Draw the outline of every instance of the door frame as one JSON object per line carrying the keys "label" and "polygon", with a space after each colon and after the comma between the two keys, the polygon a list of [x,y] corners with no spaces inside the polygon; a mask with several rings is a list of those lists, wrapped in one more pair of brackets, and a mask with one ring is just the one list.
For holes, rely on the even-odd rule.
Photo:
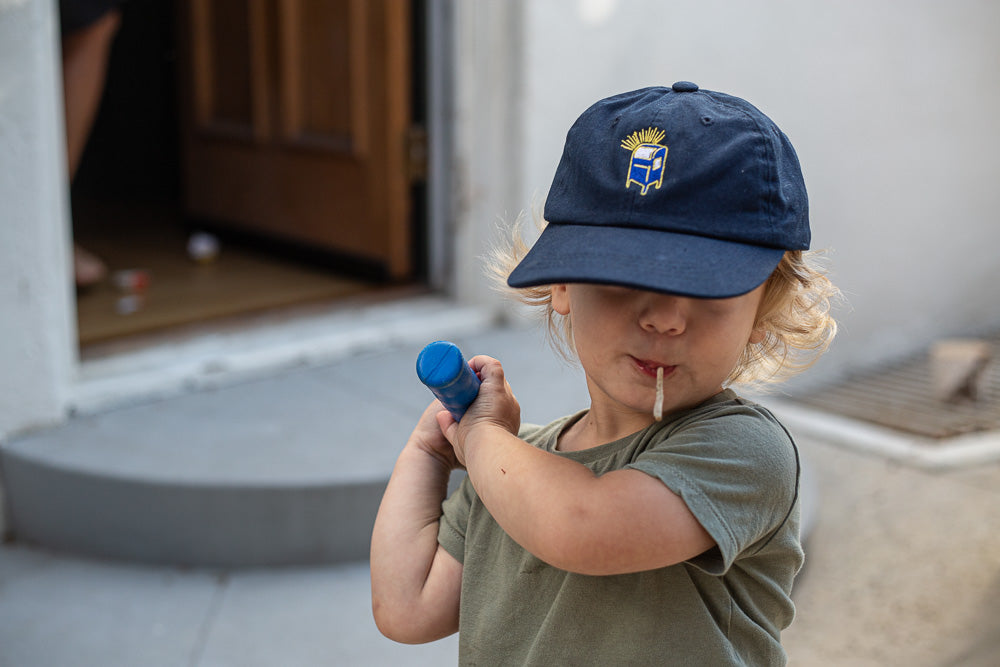
{"label": "door frame", "polygon": [[427,213],[429,284],[463,304],[486,304],[499,315],[509,313],[484,276],[481,257],[495,241],[497,224],[511,223],[525,207],[523,182],[525,147],[523,108],[524,100],[524,0],[426,0],[428,8],[428,117],[430,139],[429,206]]}
{"label": "door frame", "polygon": [[454,57],[453,31],[454,27],[450,0],[424,0],[426,29],[423,41],[427,66],[423,76],[427,108],[423,110],[426,119],[428,140],[427,189],[427,204],[424,211],[415,213],[418,219],[423,216],[427,242],[425,247],[428,286],[433,290],[448,291],[450,257],[454,249],[449,247],[446,223],[450,217],[452,190],[448,176],[451,172],[453,163],[450,123],[453,114],[452,101],[454,97],[453,65]]}

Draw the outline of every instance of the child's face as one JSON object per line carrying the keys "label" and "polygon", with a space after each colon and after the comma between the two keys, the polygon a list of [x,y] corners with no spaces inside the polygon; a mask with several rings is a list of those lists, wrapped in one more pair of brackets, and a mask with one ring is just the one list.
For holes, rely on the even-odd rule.
{"label": "child's face", "polygon": [[575,349],[586,374],[592,402],[591,412],[609,409],[617,414],[651,422],[655,400],[657,367],[664,368],[664,414],[694,406],[719,392],[748,342],[760,342],[764,334],[753,327],[764,287],[760,287],[742,296],[724,299],[693,299],[621,287],[585,284],[553,285],[551,303],[557,312],[571,318]]}

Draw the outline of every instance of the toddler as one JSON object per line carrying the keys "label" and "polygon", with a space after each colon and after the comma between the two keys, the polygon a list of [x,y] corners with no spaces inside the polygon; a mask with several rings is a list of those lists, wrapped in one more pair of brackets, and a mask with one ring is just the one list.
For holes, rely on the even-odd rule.
{"label": "toddler", "polygon": [[[469,361],[482,380],[479,396],[458,424],[436,400],[425,411],[397,460],[374,527],[371,556],[373,609],[380,631],[399,642],[427,642],[459,631],[460,663],[486,665],[785,664],[779,634],[794,618],[790,590],[803,559],[799,538],[799,456],[791,436],[768,410],[736,395],[734,383],[775,380],[803,367],[826,348],[836,329],[828,310],[834,286],[806,260],[810,239],[806,192],[796,153],[786,137],[765,114],[741,99],[679,81],[670,88],[646,88],[598,101],[572,125],[544,209],[546,225],[530,251],[516,242],[494,265],[523,300],[541,308],[585,371],[590,407],[544,426],[520,425],[520,409],[498,360],[479,355]],[[468,471],[460,488],[445,500],[449,473],[460,466]]]}

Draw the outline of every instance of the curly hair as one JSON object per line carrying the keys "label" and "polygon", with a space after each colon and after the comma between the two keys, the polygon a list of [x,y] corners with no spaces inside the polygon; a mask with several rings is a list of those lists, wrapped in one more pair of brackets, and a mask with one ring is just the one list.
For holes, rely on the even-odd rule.
{"label": "curly hair", "polygon": [[[748,343],[727,379],[726,384],[758,385],[782,381],[812,365],[830,345],[837,331],[837,324],[831,313],[832,305],[841,294],[815,262],[819,252],[787,251],[765,284],[754,327],[765,334],[759,343]],[[525,239],[523,216],[517,220],[506,235],[495,245],[485,260],[487,274],[498,291],[536,310],[543,320],[548,337],[554,348],[567,360],[575,360],[571,320],[553,310],[551,286],[545,285],[523,288],[512,288],[507,285],[507,277],[530,249],[530,245]]]}

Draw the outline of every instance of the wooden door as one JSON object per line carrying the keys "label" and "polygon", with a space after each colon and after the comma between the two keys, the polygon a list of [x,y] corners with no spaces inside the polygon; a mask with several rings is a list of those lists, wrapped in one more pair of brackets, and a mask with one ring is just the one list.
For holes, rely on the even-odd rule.
{"label": "wooden door", "polygon": [[182,82],[182,134],[184,201],[188,214],[347,254],[377,264],[390,278],[406,278],[411,272],[410,186],[407,170],[407,138],[410,121],[410,0],[183,0],[179,3]]}

